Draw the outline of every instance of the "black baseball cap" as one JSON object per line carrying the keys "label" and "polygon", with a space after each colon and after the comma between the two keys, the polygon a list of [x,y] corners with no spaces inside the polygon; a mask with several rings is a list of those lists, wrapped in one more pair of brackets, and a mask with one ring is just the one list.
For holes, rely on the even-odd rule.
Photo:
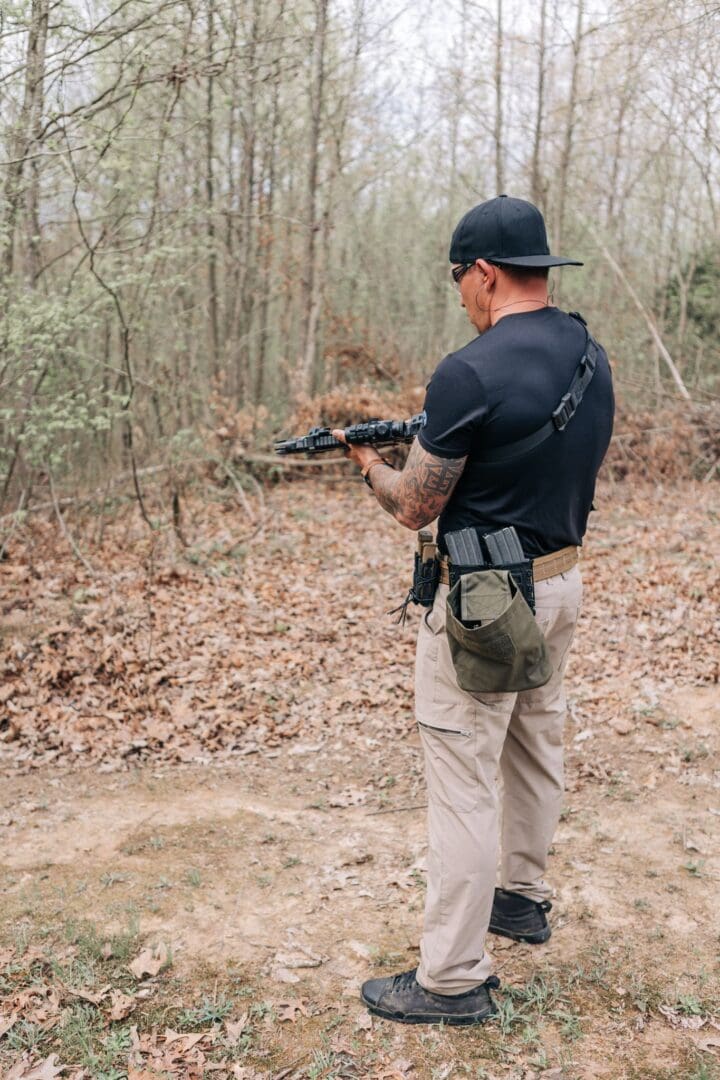
{"label": "black baseball cap", "polygon": [[540,210],[530,202],[505,195],[501,195],[476,206],[466,213],[455,228],[450,245],[449,258],[452,263],[471,263],[480,258],[501,265],[535,268],[569,265],[582,266],[582,262],[550,254],[544,220]]}

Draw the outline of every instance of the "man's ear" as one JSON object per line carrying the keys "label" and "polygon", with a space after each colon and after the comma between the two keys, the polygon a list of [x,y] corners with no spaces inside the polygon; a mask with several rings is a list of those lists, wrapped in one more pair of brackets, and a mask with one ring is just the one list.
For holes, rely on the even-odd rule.
{"label": "man's ear", "polygon": [[486,277],[486,285],[490,288],[494,286],[497,279],[497,268],[491,263],[483,259],[477,259],[476,263]]}

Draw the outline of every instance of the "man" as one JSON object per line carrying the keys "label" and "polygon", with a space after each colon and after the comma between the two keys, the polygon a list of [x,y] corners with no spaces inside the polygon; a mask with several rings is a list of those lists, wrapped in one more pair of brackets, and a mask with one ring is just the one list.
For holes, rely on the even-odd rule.
{"label": "man", "polygon": [[[607,355],[597,346],[595,370],[566,426],[561,431],[548,422],[576,377],[590,342],[583,321],[550,305],[547,268],[579,262],[550,255],[541,211],[523,200],[500,196],[470,209],[455,229],[450,248],[451,273],[477,337],[441,362],[426,389],[427,422],[412,447],[403,471],[394,471],[371,446],[355,446],[348,450],[381,505],[403,525],[416,531],[438,517],[438,546],[442,554],[445,533],[472,525],[482,534],[514,525],[527,558],[533,559],[537,620],[543,632],[554,674],[541,688],[513,693],[468,693],[458,687],[445,628],[446,582],[439,585],[432,607],[421,620],[416,655],[416,713],[425,759],[428,796],[428,881],[418,970],[364,983],[361,996],[372,1013],[402,1022],[464,1024],[481,1023],[497,1012],[490,991],[498,985],[484,943],[487,931],[535,944],[547,940],[550,889],[544,879],[548,851],[559,818],[563,789],[562,737],[565,709],[562,677],[581,602],[581,580],[576,562],[592,503],[596,476],[610,440],[614,410]],[[501,888],[495,888],[498,835],[496,773],[503,779]],[[528,437],[546,426],[544,438],[528,451]],[[498,452],[511,444],[518,453]]]}

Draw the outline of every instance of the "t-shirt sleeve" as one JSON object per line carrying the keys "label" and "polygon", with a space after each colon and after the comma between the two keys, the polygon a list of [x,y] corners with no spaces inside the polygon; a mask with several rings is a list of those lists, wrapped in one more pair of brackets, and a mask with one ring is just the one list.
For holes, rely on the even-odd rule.
{"label": "t-shirt sleeve", "polygon": [[434,373],[427,387],[424,408],[427,415],[426,425],[422,428],[417,437],[422,448],[435,456],[447,458],[456,458],[468,456],[475,437],[487,414],[487,405],[481,385],[464,363],[452,354],[442,361]]}

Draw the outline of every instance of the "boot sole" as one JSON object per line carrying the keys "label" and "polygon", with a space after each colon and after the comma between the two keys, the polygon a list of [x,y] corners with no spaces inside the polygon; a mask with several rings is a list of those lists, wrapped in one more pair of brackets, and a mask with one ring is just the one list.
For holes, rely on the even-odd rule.
{"label": "boot sole", "polygon": [[518,942],[532,944],[541,944],[546,942],[550,937],[552,933],[552,929],[549,925],[541,930],[533,933],[518,933],[496,926],[491,923],[487,931],[497,936],[502,936]]}
{"label": "boot sole", "polygon": [[407,1024],[432,1024],[450,1026],[471,1026],[483,1024],[497,1016],[498,1010],[494,1010],[486,1015],[476,1014],[440,1016],[433,1014],[399,1014],[383,1009],[371,1004],[361,996],[363,1002],[370,1013],[381,1018],[396,1022]]}

